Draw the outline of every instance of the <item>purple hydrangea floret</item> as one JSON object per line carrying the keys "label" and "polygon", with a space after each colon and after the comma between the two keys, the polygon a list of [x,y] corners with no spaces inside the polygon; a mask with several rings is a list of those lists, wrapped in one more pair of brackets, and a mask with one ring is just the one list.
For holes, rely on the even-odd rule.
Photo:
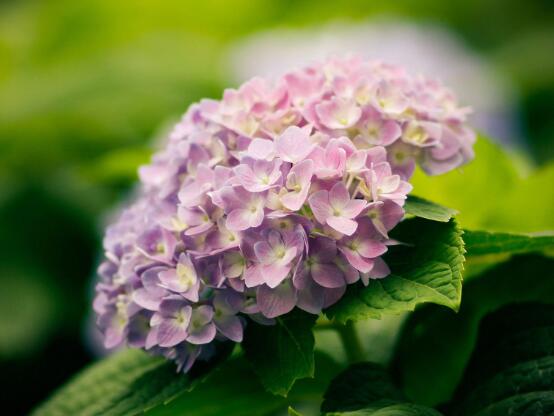
{"label": "purple hydrangea floret", "polygon": [[356,58],[334,59],[289,73],[272,82],[256,77],[236,89],[227,89],[220,101],[204,100],[191,106],[169,136],[166,146],[139,172],[142,185],[139,196],[107,230],[104,242],[105,260],[100,266],[94,306],[107,348],[125,344],[173,359],[184,372],[198,359],[208,358],[219,341],[241,342],[248,319],[267,325],[296,307],[315,315],[340,300],[348,285],[386,277],[390,272],[382,257],[391,243],[388,234],[404,216],[403,204],[412,187],[408,182],[417,164],[429,175],[441,174],[462,165],[473,157],[474,132],[465,125],[467,110],[458,106],[451,92],[435,81],[407,75],[402,68]]}

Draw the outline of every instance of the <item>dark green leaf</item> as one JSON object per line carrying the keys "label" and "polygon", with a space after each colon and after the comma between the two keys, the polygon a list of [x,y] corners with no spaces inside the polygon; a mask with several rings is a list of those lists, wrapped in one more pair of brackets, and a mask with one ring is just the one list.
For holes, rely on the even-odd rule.
{"label": "dark green leaf", "polygon": [[441,414],[435,410],[431,408],[411,403],[402,403],[398,404],[378,404],[374,407],[348,412],[340,412],[328,413],[324,416],[441,416]]}
{"label": "dark green leaf", "polygon": [[356,285],[349,287],[344,297],[325,313],[341,322],[370,318],[379,318],[385,314],[412,310],[420,303],[428,302],[444,305],[456,311],[460,305],[464,247],[461,231],[454,220],[444,223],[416,218],[403,221],[391,234],[392,237],[407,244],[391,248],[385,259],[392,271],[391,275],[383,279],[370,281],[367,287]]}
{"label": "dark green leaf", "polygon": [[251,363],[256,373],[267,390],[274,394],[286,396],[297,379],[314,376],[314,337],[312,332],[317,316],[296,310],[288,314],[277,318],[275,325],[269,326],[259,325],[252,322],[247,326],[243,345],[247,358]]}
{"label": "dark green leaf", "polygon": [[530,304],[509,305],[486,317],[480,327],[477,345],[451,407],[455,415],[473,416],[520,415],[545,416],[554,414],[554,305]]}
{"label": "dark green leaf", "polygon": [[327,415],[354,416],[370,415],[375,416],[395,415],[416,416],[436,416],[440,414],[432,409],[407,402],[403,395],[393,383],[388,373],[382,366],[372,363],[365,362],[352,365],[336,377],[331,383],[324,396],[324,400],[321,411]]}
{"label": "dark green leaf", "polygon": [[72,415],[77,413],[81,415],[136,414],[141,413],[144,409],[169,399],[179,392],[187,388],[189,381],[188,377],[181,374],[176,374],[174,364],[162,358],[154,358],[139,350],[125,350],[103,360],[87,369],[72,380],[58,392],[45,404],[35,411],[34,415]]}
{"label": "dark green leaf", "polygon": [[457,211],[413,195],[409,195],[404,206],[405,213],[431,220],[443,222],[448,222],[453,216],[457,214]]}
{"label": "dark green leaf", "polygon": [[198,416],[242,416],[246,415],[267,416],[274,415],[278,412],[286,412],[288,405],[303,409],[307,406],[313,409],[319,409],[323,392],[331,380],[340,370],[337,364],[327,356],[316,352],[315,357],[316,366],[315,378],[299,380],[293,387],[286,398],[274,395],[266,391],[250,365],[244,357],[233,358],[224,363],[203,382],[199,384],[193,391],[184,393],[166,406],[159,406],[147,412],[147,416],[171,416],[175,415]]}
{"label": "dark green leaf", "polygon": [[60,389],[52,398],[32,413],[37,416],[60,415],[72,416],[77,414],[81,416],[92,415],[136,415],[156,406],[170,401],[180,394],[193,388],[207,368],[195,369],[188,375],[177,373],[175,363],[160,357],[153,357],[141,350],[129,349],[117,353],[93,365],[78,375],[65,386]]}
{"label": "dark green leaf", "polygon": [[394,402],[403,400],[403,396],[393,383],[389,375],[382,366],[373,363],[365,362],[352,365],[333,380],[324,396],[324,400],[322,407],[322,412],[330,412],[354,410],[360,409],[366,407],[379,400],[388,399]]}
{"label": "dark green leaf", "polygon": [[551,250],[554,249],[554,234],[536,235],[515,234],[503,233],[496,233],[484,231],[464,231],[464,241],[466,245],[467,256],[474,256],[509,253],[511,254]]}
{"label": "dark green leaf", "polygon": [[417,398],[419,402],[429,405],[435,405],[450,398],[463,373],[475,344],[479,322],[485,314],[511,302],[522,301],[531,301],[554,302],[554,279],[551,278],[554,267],[554,260],[535,255],[514,256],[509,262],[493,268],[479,278],[468,282],[464,286],[464,299],[458,314],[430,305],[425,305],[410,316],[401,333],[394,361],[405,393],[411,398]]}

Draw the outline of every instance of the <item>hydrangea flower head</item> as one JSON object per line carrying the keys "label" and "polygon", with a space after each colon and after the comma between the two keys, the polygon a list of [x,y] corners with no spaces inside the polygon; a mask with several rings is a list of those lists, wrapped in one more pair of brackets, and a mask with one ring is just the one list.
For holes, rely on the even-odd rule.
{"label": "hydrangea flower head", "polygon": [[173,359],[186,372],[196,359],[209,358],[218,342],[229,341],[240,342],[249,319],[265,325],[296,307],[315,315],[339,300],[348,285],[386,277],[390,272],[382,257],[391,243],[387,234],[404,217],[403,204],[412,187],[408,182],[417,163],[427,174],[439,174],[458,167],[472,158],[473,132],[465,125],[465,112],[457,106],[451,93],[438,83],[407,75],[402,68],[350,58],[331,60],[287,74],[274,81],[256,78],[235,89],[226,90],[221,101],[205,100],[191,106],[169,136],[165,147],[139,173],[142,184],[140,195],[107,230],[104,242],[105,258],[99,269],[100,277],[94,307],[108,348],[125,343]]}

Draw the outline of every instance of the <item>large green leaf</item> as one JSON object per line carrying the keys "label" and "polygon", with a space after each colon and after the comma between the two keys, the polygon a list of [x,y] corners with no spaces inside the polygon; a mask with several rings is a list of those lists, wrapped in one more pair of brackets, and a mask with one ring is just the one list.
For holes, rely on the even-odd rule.
{"label": "large green leaf", "polygon": [[373,363],[363,362],[351,366],[336,377],[331,383],[325,394],[321,409],[326,415],[355,416],[369,415],[376,416],[394,415],[403,416],[436,416],[440,414],[432,409],[408,402],[398,388],[394,385],[388,372],[381,366]]}
{"label": "large green leaf", "polygon": [[464,246],[462,238],[462,233],[454,219],[444,223],[416,218],[403,221],[390,236],[406,244],[390,248],[390,252],[384,258],[391,268],[392,274],[383,279],[371,280],[368,286],[352,285],[342,299],[326,311],[326,315],[341,322],[371,318],[379,318],[386,314],[414,310],[415,306],[421,303],[430,302],[446,306],[454,310],[458,309],[461,297]]}
{"label": "large green leaf", "polygon": [[448,222],[453,216],[457,214],[457,211],[452,209],[413,195],[409,195],[404,206],[404,211],[408,214],[431,220],[443,222]]}
{"label": "large green leaf", "polygon": [[293,386],[286,398],[274,395],[266,391],[258,379],[251,366],[244,357],[233,358],[222,365],[192,391],[187,392],[168,404],[157,407],[147,412],[147,416],[171,416],[176,415],[199,416],[240,416],[247,415],[266,416],[274,415],[279,411],[284,412],[290,404],[303,408],[319,409],[324,391],[333,377],[340,371],[340,367],[325,354],[315,353],[316,366],[314,379],[302,379]]}
{"label": "large green leaf", "polygon": [[256,373],[267,390],[274,394],[286,396],[294,383],[298,379],[314,376],[314,338],[312,330],[318,316],[295,310],[290,313],[275,319],[275,325],[268,326],[252,323],[247,326],[243,346],[247,358],[251,363]]}
{"label": "large green leaf", "polygon": [[200,377],[204,370],[197,371],[194,375],[185,375],[181,373],[177,373],[175,363],[159,357],[153,357],[140,350],[128,349],[117,353],[93,365],[78,375],[65,386],[60,389],[52,398],[32,413],[37,416],[60,415],[114,415],[112,416],[141,414],[148,409],[169,401],[184,392],[191,389]]}
{"label": "large green leaf", "polygon": [[480,326],[478,342],[455,398],[451,404],[452,414],[463,416],[529,415],[536,416],[545,416],[554,414],[554,305],[532,304],[519,304],[506,307],[486,317]]}
{"label": "large green leaf", "polygon": [[535,255],[514,256],[510,261],[493,268],[477,279],[471,280],[464,285],[464,299],[458,314],[430,305],[425,305],[410,316],[401,333],[394,361],[402,387],[408,396],[428,405],[435,405],[450,398],[463,373],[475,344],[479,322],[485,314],[511,302],[522,301],[531,301],[554,302],[554,279],[551,278],[554,267],[554,260]]}

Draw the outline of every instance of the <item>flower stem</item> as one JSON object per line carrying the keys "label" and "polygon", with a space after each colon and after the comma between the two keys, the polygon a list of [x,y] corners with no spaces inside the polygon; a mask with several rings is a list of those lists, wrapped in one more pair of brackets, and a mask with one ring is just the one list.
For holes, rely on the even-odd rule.
{"label": "flower stem", "polygon": [[341,339],[347,358],[350,363],[360,362],[365,360],[365,354],[364,349],[360,341],[358,334],[354,325],[350,320],[344,325],[337,325],[336,329]]}

